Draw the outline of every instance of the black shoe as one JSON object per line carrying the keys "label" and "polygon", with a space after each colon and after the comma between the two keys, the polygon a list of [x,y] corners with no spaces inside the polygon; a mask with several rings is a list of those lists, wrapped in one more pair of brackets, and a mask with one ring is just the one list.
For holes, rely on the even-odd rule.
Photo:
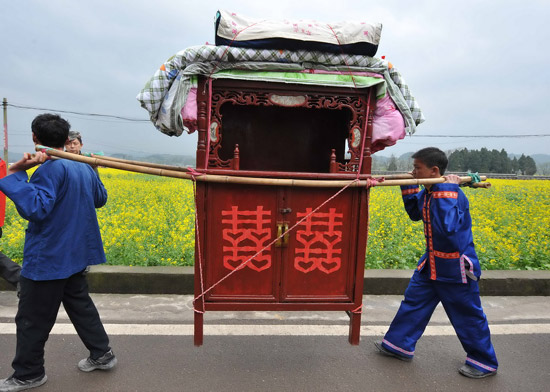
{"label": "black shoe", "polygon": [[97,359],[93,359],[89,357],[80,361],[78,364],[78,368],[82,371],[86,372],[90,372],[94,370],[108,370],[114,367],[117,363],[117,359],[111,349],[109,351],[99,358]]}
{"label": "black shoe", "polygon": [[383,347],[382,342],[378,341],[373,343],[374,344],[382,354],[396,358],[400,360],[408,362],[412,361],[412,358],[400,355],[389,350]]}
{"label": "black shoe", "polygon": [[41,386],[47,381],[47,377],[44,373],[42,376],[28,380],[20,380],[12,376],[6,379],[0,380],[0,392],[13,392],[20,391]]}
{"label": "black shoe", "polygon": [[496,370],[487,372],[483,372],[467,364],[465,364],[458,370],[461,375],[471,378],[480,379],[478,378],[483,378],[491,376],[496,375],[497,371]]}

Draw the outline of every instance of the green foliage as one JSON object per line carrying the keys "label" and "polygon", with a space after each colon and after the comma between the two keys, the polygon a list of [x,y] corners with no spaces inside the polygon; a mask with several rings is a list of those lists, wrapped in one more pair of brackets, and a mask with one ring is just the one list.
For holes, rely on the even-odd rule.
{"label": "green foliage", "polygon": [[483,173],[520,173],[526,175],[534,175],[537,171],[537,167],[535,161],[529,156],[522,155],[519,159],[514,158],[510,159],[504,148],[500,152],[494,149],[490,151],[483,147],[481,150],[474,150],[462,149],[456,150],[449,154],[449,160],[448,171],[457,172],[464,172],[469,171]]}
{"label": "green foliage", "polygon": [[397,159],[392,155],[389,162],[387,170],[390,171],[397,171]]}

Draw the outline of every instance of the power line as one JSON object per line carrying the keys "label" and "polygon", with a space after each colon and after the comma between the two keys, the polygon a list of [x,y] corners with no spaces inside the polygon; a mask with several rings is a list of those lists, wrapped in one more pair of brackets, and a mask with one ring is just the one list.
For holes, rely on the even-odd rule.
{"label": "power line", "polygon": [[[97,117],[117,119],[126,121],[150,123],[150,120],[140,119],[122,116],[85,112],[78,112],[65,110],[42,108],[30,106],[5,103],[9,106],[20,109],[48,111],[71,114],[83,116]],[[419,138],[491,138],[516,138],[539,137],[550,137],[550,134],[538,134],[516,135],[421,135],[415,134],[414,137]]]}
{"label": "power line", "polygon": [[121,116],[95,113],[79,112],[63,110],[56,109],[42,108],[30,106],[20,105],[16,105],[8,103],[7,102],[7,106],[9,106],[20,109],[35,110],[56,112],[63,113],[85,116],[111,118],[128,121],[137,122],[149,122],[149,120],[140,119]]}

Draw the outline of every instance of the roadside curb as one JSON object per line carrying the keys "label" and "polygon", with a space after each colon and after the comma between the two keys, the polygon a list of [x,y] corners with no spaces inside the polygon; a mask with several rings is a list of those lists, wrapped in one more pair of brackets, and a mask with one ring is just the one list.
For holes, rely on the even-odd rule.
{"label": "roadside curb", "polygon": [[[139,267],[98,265],[92,267],[88,277],[90,292],[97,293],[130,294],[171,294],[190,295],[194,293],[194,267]],[[550,296],[550,271],[512,271],[492,270],[483,272],[480,282],[480,292],[482,296]],[[364,294],[375,295],[402,295],[406,289],[413,270],[365,270],[364,281]],[[13,290],[13,287],[3,280],[0,280],[0,290]]]}
{"label": "roadside curb", "polygon": [[[550,296],[550,271],[517,271],[495,270],[482,271],[482,276],[479,282],[480,292],[481,296]],[[413,272],[412,270],[365,270],[364,294],[387,295],[402,295],[407,287],[410,278]]]}

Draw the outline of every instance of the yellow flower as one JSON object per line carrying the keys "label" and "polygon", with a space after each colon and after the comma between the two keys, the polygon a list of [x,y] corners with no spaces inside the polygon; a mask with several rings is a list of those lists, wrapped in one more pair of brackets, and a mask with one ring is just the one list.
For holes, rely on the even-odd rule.
{"label": "yellow flower", "polygon": [[[100,168],[100,176],[109,194],[107,205],[97,211],[103,241],[108,263],[124,265],[192,265],[194,261],[195,217],[193,187],[190,181],[125,172],[112,169]],[[550,181],[534,180],[491,180],[492,187],[488,189],[463,189],[470,201],[474,240],[482,268],[550,269],[550,200]],[[380,187],[370,190],[369,229],[366,265],[378,268],[413,268],[424,251],[425,245],[422,222],[412,222],[404,210],[399,187]],[[22,263],[24,238],[27,222],[20,218],[12,202],[7,199],[4,235],[0,242],[0,250],[18,262]]]}

